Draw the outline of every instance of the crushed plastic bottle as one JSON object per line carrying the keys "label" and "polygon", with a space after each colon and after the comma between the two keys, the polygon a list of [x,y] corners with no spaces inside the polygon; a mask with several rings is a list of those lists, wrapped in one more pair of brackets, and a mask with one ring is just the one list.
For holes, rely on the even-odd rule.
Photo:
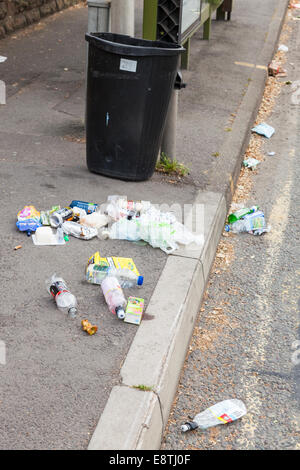
{"label": "crushed plastic bottle", "polygon": [[266,226],[264,214],[262,211],[257,211],[252,213],[245,215],[242,219],[238,220],[231,224],[226,224],[224,229],[228,232],[231,231],[234,233],[239,233],[246,232],[251,233],[255,235],[260,235],[263,233],[270,231],[270,226]]}
{"label": "crushed plastic bottle", "polygon": [[77,301],[75,296],[69,291],[65,282],[62,278],[58,276],[54,273],[51,278],[46,280],[46,286],[48,291],[54,298],[56,302],[58,309],[68,314],[69,318],[75,318],[77,311]]}
{"label": "crushed plastic bottle", "polygon": [[241,400],[235,399],[229,399],[218,403],[198,414],[194,417],[193,421],[187,422],[181,426],[181,430],[185,432],[199,428],[201,429],[205,429],[221,424],[226,424],[234,421],[240,418],[246,414],[247,410],[245,404]]}
{"label": "crushed plastic bottle", "polygon": [[232,213],[228,216],[228,223],[231,224],[241,219],[247,215],[248,214],[258,211],[259,207],[259,206],[256,205],[249,208],[242,208]]}
{"label": "crushed plastic bottle", "polygon": [[120,320],[124,320],[125,316],[125,310],[127,303],[120,285],[117,278],[110,276],[108,276],[102,281],[101,286],[104,296],[107,304],[111,312],[116,315]]}

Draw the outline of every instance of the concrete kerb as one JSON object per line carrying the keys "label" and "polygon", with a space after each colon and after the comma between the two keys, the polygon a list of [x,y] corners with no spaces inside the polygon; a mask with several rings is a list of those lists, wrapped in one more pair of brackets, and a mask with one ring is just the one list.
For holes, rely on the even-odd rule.
{"label": "concrete kerb", "polygon": [[[198,193],[194,204],[204,204],[206,229],[204,235],[204,245],[200,248],[194,246],[179,250],[169,257],[146,311],[147,315],[153,315],[153,319],[140,325],[120,372],[121,380],[120,386],[114,387],[90,442],[88,450],[124,450],[159,449],[165,426],[176,391],[181,371],[211,267],[222,231],[227,212],[240,170],[242,158],[250,137],[251,128],[258,111],[265,85],[266,71],[254,68],[250,84],[239,108],[232,131],[223,145],[221,156],[232,156],[222,159],[215,168],[214,174],[219,170],[221,175],[227,174],[227,180],[222,195],[217,193]],[[279,4],[272,20],[260,58],[261,64],[267,64],[273,56],[279,37],[289,1],[285,0]],[[228,163],[224,169],[224,162]]]}
{"label": "concrete kerb", "polygon": [[223,195],[210,193],[199,193],[193,205],[204,204],[206,228],[204,236],[204,244],[200,247],[181,249],[178,254],[170,255],[145,312],[151,320],[142,322],[137,332],[120,372],[122,385],[114,388],[89,445],[89,450],[104,449],[134,450],[141,449],[159,449],[164,429],[176,391],[180,374],[197,316],[211,266],[223,227],[226,214],[226,204]]}

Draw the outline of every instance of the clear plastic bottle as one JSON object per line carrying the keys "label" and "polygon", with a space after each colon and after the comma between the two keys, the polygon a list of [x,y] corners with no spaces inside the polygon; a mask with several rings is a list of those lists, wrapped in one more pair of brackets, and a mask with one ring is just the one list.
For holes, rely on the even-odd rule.
{"label": "clear plastic bottle", "polygon": [[234,421],[240,418],[245,415],[247,411],[246,407],[242,401],[237,399],[229,399],[218,403],[198,414],[194,417],[193,421],[187,422],[181,426],[181,430],[184,432],[191,430],[198,429],[196,428],[204,429],[221,424],[226,424]]}
{"label": "clear plastic bottle", "polygon": [[264,214],[262,211],[257,211],[246,215],[241,219],[234,222],[230,224],[225,225],[225,229],[227,232],[232,231],[233,233],[250,232],[256,234],[254,235],[259,235],[269,230],[270,229],[266,226]]}
{"label": "clear plastic bottle", "polygon": [[77,311],[77,301],[75,296],[69,291],[65,282],[63,279],[55,274],[53,274],[51,278],[46,281],[46,286],[48,291],[54,298],[56,302],[58,309],[68,314],[70,318],[75,318]]}
{"label": "clear plastic bottle", "polygon": [[108,276],[102,281],[101,286],[104,296],[107,304],[110,310],[114,314],[116,314],[119,319],[123,320],[125,317],[125,310],[127,303],[120,285],[118,280],[116,277]]}
{"label": "clear plastic bottle", "polygon": [[238,233],[247,232],[251,231],[251,227],[249,223],[250,222],[245,219],[241,219],[236,221],[231,224],[227,224],[225,225],[225,229],[228,233],[230,231],[234,233]]}
{"label": "clear plastic bottle", "polygon": [[116,277],[118,280],[121,287],[122,288],[129,288],[138,286],[142,286],[144,280],[143,276],[138,275],[133,271],[129,269],[125,268],[114,268],[110,267],[108,272],[107,275],[108,276]]}

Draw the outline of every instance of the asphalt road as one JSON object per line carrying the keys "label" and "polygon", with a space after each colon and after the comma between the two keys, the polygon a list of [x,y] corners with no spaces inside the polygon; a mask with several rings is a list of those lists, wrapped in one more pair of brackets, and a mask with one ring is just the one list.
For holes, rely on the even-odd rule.
{"label": "asphalt road", "polygon": [[[243,185],[241,178],[238,184],[241,195],[253,184],[249,197],[243,198],[246,207],[257,203],[264,212],[272,231],[260,237],[245,234],[222,237],[210,279],[206,297],[200,312],[161,449],[300,449],[300,342],[299,317],[300,313],[299,294],[299,234],[300,166],[299,159],[300,137],[300,104],[299,95],[300,61],[300,32],[299,21],[290,20],[287,27],[291,32],[288,42],[287,64],[288,76],[281,81],[291,80],[294,85],[284,85],[272,113],[267,122],[277,130],[271,140],[263,139],[263,152],[265,159],[252,174],[249,169],[248,188]],[[244,418],[229,425],[216,427],[206,431],[196,431],[184,434],[180,430],[180,425],[194,415],[217,402],[229,398],[239,398],[245,402],[248,412]],[[269,151],[276,151],[276,156],[267,156]]]}

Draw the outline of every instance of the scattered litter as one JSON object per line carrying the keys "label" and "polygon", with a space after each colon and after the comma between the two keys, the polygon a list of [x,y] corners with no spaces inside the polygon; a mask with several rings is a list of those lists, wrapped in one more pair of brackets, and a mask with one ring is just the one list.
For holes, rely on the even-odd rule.
{"label": "scattered litter", "polygon": [[4,56],[0,56],[0,63],[2,63],[6,61],[7,59],[8,58]]}
{"label": "scattered litter", "polygon": [[50,224],[53,228],[57,228],[59,227],[66,221],[72,220],[74,215],[73,213],[73,209],[70,207],[65,207],[63,208],[53,212],[50,216]]}
{"label": "scattered litter", "polygon": [[256,169],[257,165],[262,162],[254,158],[248,158],[243,161],[244,168],[245,167],[252,169]]}
{"label": "scattered litter", "polygon": [[41,211],[40,214],[40,221],[42,225],[50,226],[50,216],[54,213],[60,210],[60,206],[58,205],[56,206],[52,206],[51,210],[45,211]]}
{"label": "scattered litter", "polygon": [[70,205],[71,208],[77,207],[78,208],[85,210],[86,214],[90,214],[96,211],[98,207],[98,204],[86,202],[85,201],[73,200]]}
{"label": "scattered litter", "polygon": [[60,205],[52,206],[51,210],[38,212],[33,206],[26,206],[23,210],[25,217],[18,213],[18,228],[22,231],[27,231],[28,236],[42,226],[50,226],[54,229],[62,228],[65,235],[71,235],[80,239],[88,240],[97,236],[101,239],[122,239],[137,242],[142,246],[147,243],[154,247],[160,248],[168,254],[172,253],[182,245],[187,245],[191,243],[203,244],[203,235],[195,235],[182,224],[177,221],[173,213],[160,211],[148,201],[131,201],[125,196],[112,195],[108,197],[105,204],[98,204],[75,200],[71,202],[70,206],[60,208]]}
{"label": "scattered litter", "polygon": [[143,313],[144,305],[144,299],[130,296],[128,299],[128,302],[125,314],[124,322],[125,322],[138,325],[141,323]]}
{"label": "scattered litter", "polygon": [[40,245],[44,246],[49,245],[64,245],[65,243],[63,231],[61,228],[55,230],[50,227],[47,226],[37,227],[35,234],[32,235],[32,239],[34,244],[36,245]]}
{"label": "scattered litter", "polygon": [[131,258],[113,257],[101,258],[99,252],[97,252],[89,258],[86,270],[86,278],[87,282],[95,284],[101,284],[104,278],[109,275],[117,278],[122,288],[129,288],[143,285],[144,278],[140,274]]}
{"label": "scattered litter", "polygon": [[[234,233],[239,233],[246,232],[250,233],[254,235],[260,235],[266,232],[270,232],[271,227],[266,225],[264,214],[262,211],[257,210],[246,214],[241,218],[231,223],[225,225],[225,231],[229,232],[230,231]],[[258,206],[253,206],[256,207]]]}
{"label": "scattered litter", "polygon": [[19,211],[17,215],[18,221],[20,221],[32,219],[39,221],[40,217],[40,212],[36,210],[36,209],[34,206],[30,205],[29,206],[25,206],[21,211]]}
{"label": "scattered litter", "polygon": [[80,223],[84,225],[89,227],[93,227],[99,230],[101,228],[107,226],[110,221],[110,218],[106,215],[99,212],[94,212],[80,217]]}
{"label": "scattered litter", "polygon": [[120,320],[124,320],[125,316],[125,310],[127,303],[125,298],[121,287],[116,277],[111,276],[107,276],[101,283],[101,288],[110,311],[117,316]]}
{"label": "scattered litter", "polygon": [[228,223],[231,224],[241,219],[247,215],[255,212],[258,211],[259,207],[259,206],[256,205],[249,208],[244,208],[246,207],[241,208],[235,212],[230,214],[228,217]]}
{"label": "scattered litter", "polygon": [[187,422],[181,426],[181,430],[184,432],[191,430],[198,429],[196,428],[204,429],[221,424],[225,424],[230,423],[240,418],[246,414],[247,410],[245,404],[241,400],[235,399],[231,399],[229,400],[225,400],[216,404],[202,412],[198,414],[194,417],[193,421]]}
{"label": "scattered litter", "polygon": [[18,220],[16,224],[19,230],[27,232],[27,235],[30,236],[32,232],[35,232],[37,228],[41,226],[40,221],[40,214],[36,209],[34,206],[25,206],[22,210],[18,212],[17,216]]}
{"label": "scattered litter", "polygon": [[288,52],[288,50],[289,50],[287,46],[282,44],[282,46],[281,44],[278,48],[278,51],[284,52]]}
{"label": "scattered litter", "polygon": [[22,245],[18,245],[14,247],[14,250],[18,250],[22,248]]}
{"label": "scattered litter", "polygon": [[53,274],[50,279],[46,280],[46,286],[48,291],[54,298],[56,302],[58,309],[67,314],[71,318],[75,318],[77,311],[77,301],[74,295],[69,291],[65,282],[61,277],[59,277],[55,274]]}
{"label": "scattered litter", "polygon": [[89,335],[93,335],[97,332],[98,328],[96,325],[92,325],[87,319],[83,320],[82,319],[81,326],[82,324],[82,329],[88,333]]}
{"label": "scattered litter", "polygon": [[272,61],[268,66],[268,75],[271,76],[276,76],[283,77],[287,76],[287,70],[282,68],[282,66],[276,61]]}
{"label": "scattered litter", "polygon": [[268,138],[269,138],[275,133],[275,129],[269,125],[265,123],[262,123],[252,128],[252,132],[262,135]]}
{"label": "scattered litter", "polygon": [[267,153],[269,155],[267,156],[272,156],[276,155],[276,152],[272,151]]}
{"label": "scattered litter", "polygon": [[203,236],[198,236],[192,233],[183,225],[177,221],[175,215],[169,212],[162,212],[149,203],[142,205],[141,210],[138,211],[138,207],[134,206],[132,210],[127,208],[123,209],[119,207],[118,198],[110,201],[107,208],[108,215],[113,218],[118,220],[112,224],[110,228],[99,231],[99,238],[124,239],[137,242],[135,241],[143,240],[149,243],[152,247],[161,249],[168,254],[172,253],[179,248],[178,244],[186,245],[194,242],[198,244],[203,244]]}
{"label": "scattered litter", "polygon": [[300,3],[291,3],[289,6],[289,8],[294,9],[300,9]]}
{"label": "scattered litter", "polygon": [[143,213],[144,213],[150,209],[151,205],[150,201],[137,201],[135,202],[131,200],[127,200],[126,196],[112,195],[108,196],[106,206],[105,213],[115,221],[119,220],[121,218],[125,217],[129,219],[129,220],[135,217],[138,218]]}
{"label": "scattered litter", "polygon": [[27,233],[28,236],[32,235],[30,234],[34,232],[35,232],[38,227],[41,227],[41,224],[35,220],[31,219],[26,219],[22,221],[18,221],[16,224],[19,230],[23,232],[23,231]]}

